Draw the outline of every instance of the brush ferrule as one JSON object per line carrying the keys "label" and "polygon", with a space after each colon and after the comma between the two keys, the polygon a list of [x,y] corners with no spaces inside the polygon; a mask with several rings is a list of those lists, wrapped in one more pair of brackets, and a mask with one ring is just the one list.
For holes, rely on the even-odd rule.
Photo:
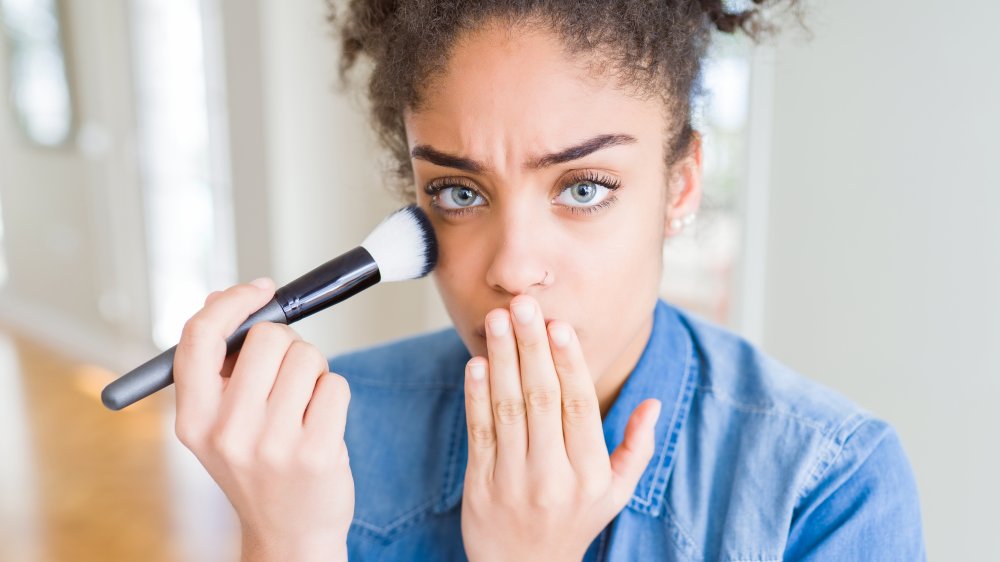
{"label": "brush ferrule", "polygon": [[276,292],[276,298],[281,305],[289,324],[320,311],[348,298],[379,282],[381,277],[377,264],[372,256],[365,248],[359,246],[319,266],[280,288]]}

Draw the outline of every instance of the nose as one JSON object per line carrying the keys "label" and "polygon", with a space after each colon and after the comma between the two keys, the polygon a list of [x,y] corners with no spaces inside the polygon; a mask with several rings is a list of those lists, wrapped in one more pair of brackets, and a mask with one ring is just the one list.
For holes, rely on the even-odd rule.
{"label": "nose", "polygon": [[487,272],[487,283],[496,290],[508,293],[512,296],[528,292],[547,276],[546,284],[551,284],[553,280],[553,268],[547,264],[546,255],[549,250],[546,246],[546,238],[538,225],[538,221],[533,221],[526,215],[505,217],[499,221],[495,238],[494,254]]}

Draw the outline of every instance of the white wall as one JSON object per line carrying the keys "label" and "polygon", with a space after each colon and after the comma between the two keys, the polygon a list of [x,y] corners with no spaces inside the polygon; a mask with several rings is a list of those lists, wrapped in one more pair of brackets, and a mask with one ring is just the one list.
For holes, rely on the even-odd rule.
{"label": "white wall", "polygon": [[[107,0],[98,11],[73,3],[62,3],[64,41],[77,131],[65,148],[42,148],[26,143],[4,99],[0,112],[0,198],[3,202],[4,246],[9,278],[0,291],[0,322],[11,324],[87,360],[110,363],[119,368],[145,360],[153,349],[150,338],[146,271],[138,266],[146,261],[136,160],[126,4],[121,0]],[[0,92],[10,90],[5,41],[0,41]]]}
{"label": "white wall", "polygon": [[998,525],[1000,442],[1000,277],[1000,167],[1000,35],[995,31],[1000,5],[984,0],[961,3],[844,0],[812,5],[807,16],[816,38],[809,44],[784,40],[775,53],[771,173],[762,346],[786,363],[844,393],[895,424],[918,476],[930,557],[937,560],[999,560]]}
{"label": "white wall", "polygon": [[[377,146],[360,99],[338,95],[335,90],[338,48],[325,21],[322,0],[289,3],[273,0],[261,2],[261,48],[263,67],[271,225],[274,269],[268,273],[281,285],[328,260],[359,245],[379,221],[402,204],[391,197],[379,175]],[[293,326],[304,338],[330,354],[450,324],[430,277],[415,281],[381,284]],[[225,11],[241,10],[242,2],[229,1],[224,4]]]}

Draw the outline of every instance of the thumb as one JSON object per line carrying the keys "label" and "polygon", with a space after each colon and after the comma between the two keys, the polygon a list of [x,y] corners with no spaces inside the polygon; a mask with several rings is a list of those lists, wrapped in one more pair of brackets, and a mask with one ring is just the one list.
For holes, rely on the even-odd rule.
{"label": "thumb", "polygon": [[655,448],[655,425],[661,410],[661,402],[656,399],[646,399],[635,408],[627,423],[623,440],[610,456],[610,461],[613,474],[612,490],[617,505],[626,505],[652,456]]}

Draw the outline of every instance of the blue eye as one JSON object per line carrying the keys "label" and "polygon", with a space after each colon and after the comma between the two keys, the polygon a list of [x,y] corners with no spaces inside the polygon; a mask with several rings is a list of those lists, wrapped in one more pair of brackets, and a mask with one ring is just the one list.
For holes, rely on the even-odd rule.
{"label": "blue eye", "polygon": [[[567,206],[576,207],[589,207],[596,197],[598,204],[612,192],[612,189],[594,181],[585,179],[573,183],[564,189],[560,194],[560,198],[565,194],[569,194],[573,202],[582,203],[578,205],[571,203]],[[604,195],[598,198],[598,194],[603,190]]]}
{"label": "blue eye", "polygon": [[455,207],[450,207],[446,205],[441,206],[444,209],[459,209],[468,208],[478,199],[482,199],[482,196],[477,194],[474,190],[465,186],[458,185],[441,188],[436,190],[437,196],[437,200],[456,205]]}
{"label": "blue eye", "polygon": [[[616,202],[617,198],[611,193],[621,187],[618,180],[589,172],[585,172],[569,179],[557,198],[572,213],[586,215],[594,214]],[[454,217],[475,212],[475,209],[484,205],[474,205],[475,201],[484,199],[475,189],[460,183],[456,180],[439,180],[427,185],[423,191],[431,196],[430,205],[444,215]],[[565,194],[569,194],[570,199],[563,198]]]}

